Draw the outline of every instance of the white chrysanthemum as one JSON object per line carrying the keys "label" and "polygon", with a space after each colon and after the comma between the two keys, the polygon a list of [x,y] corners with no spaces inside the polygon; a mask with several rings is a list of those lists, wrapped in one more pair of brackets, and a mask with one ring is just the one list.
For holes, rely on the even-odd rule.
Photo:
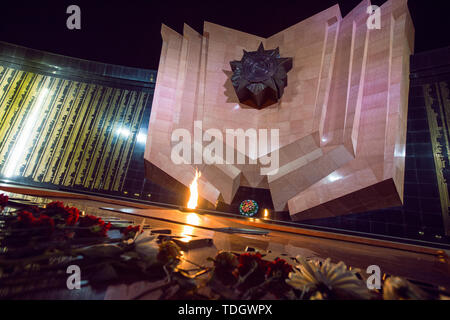
{"label": "white chrysanthemum", "polygon": [[366,285],[356,276],[354,272],[350,271],[344,263],[332,264],[329,258],[323,264],[318,261],[308,261],[299,256],[297,259],[300,263],[297,267],[300,271],[291,272],[286,282],[291,286],[302,291],[304,295],[307,295],[314,299],[368,299],[370,295]]}

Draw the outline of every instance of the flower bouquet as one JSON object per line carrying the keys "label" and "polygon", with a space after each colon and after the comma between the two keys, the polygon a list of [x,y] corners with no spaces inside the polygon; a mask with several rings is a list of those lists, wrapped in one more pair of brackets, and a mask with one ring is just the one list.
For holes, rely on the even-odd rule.
{"label": "flower bouquet", "polygon": [[234,253],[222,251],[214,258],[209,258],[215,264],[206,286],[211,290],[211,299],[229,299],[233,300],[244,299],[256,299],[319,300],[421,300],[448,299],[448,292],[441,292],[442,288],[428,291],[421,288],[406,279],[398,277],[388,277],[383,281],[381,289],[369,290],[361,270],[348,267],[342,262],[332,263],[330,259],[323,260],[308,260],[300,256],[287,260],[276,258],[270,261],[264,259],[264,255],[258,252],[254,253]]}
{"label": "flower bouquet", "polygon": [[258,204],[253,200],[245,200],[241,202],[239,209],[241,215],[249,217],[256,215],[259,209]]}
{"label": "flower bouquet", "polygon": [[[173,278],[177,277],[178,281],[192,281],[193,276],[189,271],[178,269],[177,266],[183,257],[180,248],[172,241],[165,240],[160,241],[148,231],[144,231],[142,225],[131,225],[125,226],[105,221],[99,217],[82,213],[77,208],[65,206],[62,202],[52,202],[42,208],[28,206],[26,209],[20,209],[7,215],[0,215],[0,298],[11,298],[49,290],[66,288],[67,267],[77,265],[83,273],[83,284],[93,287],[109,285],[118,282],[123,283],[148,280],[168,279],[166,285],[173,284]],[[121,236],[111,237],[110,233],[117,228]]]}

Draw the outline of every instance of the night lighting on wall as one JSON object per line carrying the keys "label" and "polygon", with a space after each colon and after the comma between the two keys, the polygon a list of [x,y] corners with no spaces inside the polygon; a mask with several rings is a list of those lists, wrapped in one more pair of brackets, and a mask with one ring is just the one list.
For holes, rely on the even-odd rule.
{"label": "night lighting on wall", "polygon": [[4,176],[8,178],[13,177],[15,173],[17,166],[22,159],[25,154],[25,148],[32,134],[34,129],[37,124],[37,119],[49,91],[47,88],[44,88],[39,95],[23,127],[23,130],[20,132],[14,147],[11,153],[11,157],[8,159],[6,168],[4,172]]}
{"label": "night lighting on wall", "polygon": [[327,177],[328,181],[333,182],[337,181],[343,178],[342,177],[339,173],[334,172]]}
{"label": "night lighting on wall", "polygon": [[121,135],[127,138],[131,134],[130,130],[129,130],[126,128],[120,128],[117,130],[117,134],[120,135]]}
{"label": "night lighting on wall", "polygon": [[137,136],[137,142],[143,144],[145,144],[147,139],[147,135],[142,133],[139,133]]}

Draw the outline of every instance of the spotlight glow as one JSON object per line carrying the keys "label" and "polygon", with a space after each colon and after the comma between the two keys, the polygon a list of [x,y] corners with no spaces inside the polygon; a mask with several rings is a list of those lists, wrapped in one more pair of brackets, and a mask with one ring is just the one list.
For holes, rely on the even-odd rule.
{"label": "spotlight glow", "polygon": [[117,134],[120,135],[124,136],[125,138],[129,137],[130,133],[131,134],[130,130],[129,130],[126,128],[120,128],[117,130]]}
{"label": "spotlight glow", "polygon": [[11,153],[11,156],[8,160],[6,168],[4,172],[4,176],[8,178],[13,177],[15,173],[17,166],[22,159],[24,155],[26,146],[37,123],[37,119],[40,111],[49,91],[47,88],[41,89],[41,91],[25,123],[23,129],[19,134],[19,136]]}
{"label": "spotlight glow", "polygon": [[331,173],[327,178],[330,182],[334,182],[339,180],[342,179],[342,176],[335,172]]}
{"label": "spotlight glow", "polygon": [[147,135],[143,134],[144,133],[139,133],[137,136],[137,142],[143,144],[145,144],[147,139]]}

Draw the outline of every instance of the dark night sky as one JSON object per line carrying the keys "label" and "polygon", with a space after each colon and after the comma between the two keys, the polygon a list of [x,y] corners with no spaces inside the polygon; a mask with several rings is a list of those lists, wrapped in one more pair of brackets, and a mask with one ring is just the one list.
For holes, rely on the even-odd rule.
{"label": "dark night sky", "polygon": [[[190,1],[149,0],[145,1],[126,0],[116,3],[112,1],[67,1],[61,0],[56,2],[34,1],[27,4],[21,1],[10,0],[1,4],[0,11],[0,40],[50,52],[91,60],[143,68],[156,69],[158,65],[161,46],[160,28],[162,22],[181,33],[184,21],[196,30],[202,32],[204,20],[264,37],[267,37],[301,21],[339,2],[343,16],[362,0],[258,0],[240,1],[230,0]],[[416,53],[450,45],[450,16],[448,0],[409,0],[409,6],[416,30]],[[71,4],[76,4],[80,6],[82,14],[82,30],[68,30],[66,26],[66,7]],[[373,4],[381,5],[384,0],[375,0]]]}

